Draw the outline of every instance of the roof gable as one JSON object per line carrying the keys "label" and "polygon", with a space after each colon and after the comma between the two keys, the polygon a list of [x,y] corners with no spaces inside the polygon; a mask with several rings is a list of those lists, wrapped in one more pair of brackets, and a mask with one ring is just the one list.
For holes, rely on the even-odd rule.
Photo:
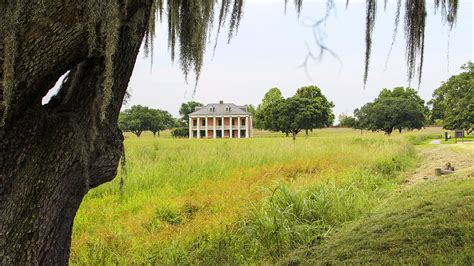
{"label": "roof gable", "polygon": [[212,103],[204,106],[189,114],[189,116],[206,115],[251,115],[251,113],[250,113],[244,110],[246,110],[246,106],[238,106],[232,103]]}

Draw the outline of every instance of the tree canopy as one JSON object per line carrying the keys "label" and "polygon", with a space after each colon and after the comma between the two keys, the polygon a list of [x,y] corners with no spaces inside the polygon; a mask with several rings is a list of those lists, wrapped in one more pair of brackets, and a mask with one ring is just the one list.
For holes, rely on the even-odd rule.
{"label": "tree canopy", "polygon": [[264,129],[282,132],[286,134],[292,134],[293,140],[301,130],[309,130],[326,127],[332,125],[334,118],[332,111],[334,105],[326,99],[318,87],[314,86],[300,88],[294,96],[289,98],[284,99],[275,89],[271,89],[264,97],[264,102],[270,98],[273,99],[259,111],[259,116]]}
{"label": "tree canopy", "polygon": [[372,102],[365,105],[361,109],[356,109],[354,113],[357,123],[354,123],[359,127],[374,131],[382,130],[389,135],[396,129],[400,132],[404,129],[410,130],[413,129],[420,129],[424,126],[425,118],[425,109],[424,102],[417,94],[415,90],[410,88],[397,87],[392,90],[384,89],[380,92],[378,97]]}
{"label": "tree canopy", "polygon": [[276,88],[272,88],[267,92],[266,92],[262,100],[262,101],[257,107],[255,111],[254,118],[254,127],[258,129],[263,129],[266,127],[264,126],[265,116],[266,110],[268,106],[280,100],[284,99],[281,92],[278,88],[274,87]]}
{"label": "tree canopy", "polygon": [[203,104],[195,101],[188,101],[190,102],[182,103],[182,104],[180,108],[179,113],[181,116],[181,120],[186,124],[184,125],[188,125],[189,121],[189,114],[195,111],[197,106],[198,107],[203,106]]}
{"label": "tree canopy", "polygon": [[143,131],[150,131],[156,136],[160,131],[171,128],[174,124],[174,120],[170,113],[163,110],[157,109],[153,109],[140,105],[136,105],[120,113],[119,120],[119,126],[122,131],[126,131],[131,132],[139,138]]}
{"label": "tree canopy", "polygon": [[444,83],[437,89],[433,92],[433,99],[429,102],[432,107],[431,112],[431,120],[442,119],[444,128],[454,130],[459,129],[466,130],[468,134],[472,133],[474,129],[474,63],[468,62],[460,68],[464,71],[457,75],[450,77],[448,81]]}

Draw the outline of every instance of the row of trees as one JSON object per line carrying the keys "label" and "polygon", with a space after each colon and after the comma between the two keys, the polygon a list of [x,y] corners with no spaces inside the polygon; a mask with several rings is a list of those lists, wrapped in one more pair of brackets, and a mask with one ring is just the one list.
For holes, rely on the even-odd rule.
{"label": "row of trees", "polygon": [[442,125],[446,129],[460,129],[464,130],[469,134],[473,132],[474,124],[474,65],[471,61],[461,67],[463,72],[457,75],[452,76],[449,80],[441,85],[433,94],[433,98],[425,106],[425,102],[419,97],[416,90],[411,88],[397,87],[391,90],[387,89],[383,89],[374,101],[366,104],[360,108],[354,110],[354,116],[350,116],[343,114],[339,116],[339,126],[376,131],[383,131],[387,134],[391,134],[395,130],[401,132],[403,128],[409,130],[422,128],[426,123]]}
{"label": "row of trees", "polygon": [[169,112],[159,109],[153,109],[145,106],[137,105],[132,106],[132,107],[121,112],[119,116],[119,128],[125,132],[130,132],[134,134],[139,138],[144,131],[151,131],[155,137],[162,131],[168,129],[172,129],[171,134],[175,137],[188,137],[189,135],[188,127],[189,121],[189,114],[195,111],[196,107],[203,106],[203,104],[195,101],[190,101],[182,104],[179,111],[181,117],[177,119],[172,116]]}
{"label": "row of trees", "polygon": [[162,110],[158,109],[154,109],[144,106],[136,105],[120,113],[119,118],[119,128],[123,131],[130,132],[134,134],[139,138],[143,131],[151,131],[156,138],[157,134],[159,137],[159,132],[163,130],[172,128],[176,126],[176,121],[169,112]]}
{"label": "row of trees", "polygon": [[[355,110],[353,116],[343,114],[339,116],[339,126],[363,130],[382,131],[389,135],[395,130],[400,131],[404,130],[420,129],[427,124],[440,124],[446,129],[463,129],[469,134],[473,132],[474,124],[474,65],[471,61],[461,67],[464,72],[453,76],[433,92],[433,97],[426,106],[424,101],[413,88],[397,87],[390,89],[384,88],[374,100]],[[257,108],[250,105],[248,109],[254,116],[254,128],[286,133],[287,136],[291,134],[295,138],[297,134],[303,130],[307,133],[313,129],[331,126],[334,120],[332,109],[335,105],[328,100],[317,86],[300,87],[292,97],[284,98],[279,88],[273,88],[268,91]],[[136,105],[120,114],[119,125],[123,131],[128,131],[140,136],[142,132],[147,130],[157,134],[162,130],[173,128],[172,135],[176,137],[187,137],[189,133],[188,128],[189,114],[204,104],[194,101],[182,103],[179,112],[181,116],[178,120],[174,118],[166,111]]]}
{"label": "row of trees", "polygon": [[285,99],[278,88],[272,88],[266,93],[261,103],[256,109],[250,108],[250,112],[254,112],[255,121],[254,125],[258,128],[278,132],[283,132],[288,136],[290,133],[295,140],[296,135],[304,129],[307,135],[309,131],[318,128],[322,128],[332,125],[334,118],[332,110],[334,104],[325,97],[317,86],[306,86],[298,89],[294,96]]}

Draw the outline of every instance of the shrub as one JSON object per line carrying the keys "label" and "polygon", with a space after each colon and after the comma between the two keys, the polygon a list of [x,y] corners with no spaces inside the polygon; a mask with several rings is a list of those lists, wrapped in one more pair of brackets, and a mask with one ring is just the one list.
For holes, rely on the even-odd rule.
{"label": "shrub", "polygon": [[179,128],[175,128],[171,130],[171,135],[176,138],[184,138],[189,137],[189,129],[186,127],[181,127]]}

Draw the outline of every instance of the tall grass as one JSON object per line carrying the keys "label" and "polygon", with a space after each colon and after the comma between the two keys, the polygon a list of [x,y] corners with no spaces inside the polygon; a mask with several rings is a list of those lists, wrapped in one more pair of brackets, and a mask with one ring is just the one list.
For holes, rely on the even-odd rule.
{"label": "tall grass", "polygon": [[299,245],[317,244],[328,231],[367,212],[398,182],[397,175],[412,163],[414,154],[404,138],[368,135],[360,137],[357,131],[333,137],[329,135],[299,139],[295,142],[287,138],[265,138],[222,140],[190,140],[143,137],[139,139],[131,137],[126,138],[127,169],[123,200],[119,201],[119,181],[115,180],[90,192],[81,206],[74,225],[71,262],[81,264],[111,263],[115,264],[144,263],[243,263],[277,259]]}

